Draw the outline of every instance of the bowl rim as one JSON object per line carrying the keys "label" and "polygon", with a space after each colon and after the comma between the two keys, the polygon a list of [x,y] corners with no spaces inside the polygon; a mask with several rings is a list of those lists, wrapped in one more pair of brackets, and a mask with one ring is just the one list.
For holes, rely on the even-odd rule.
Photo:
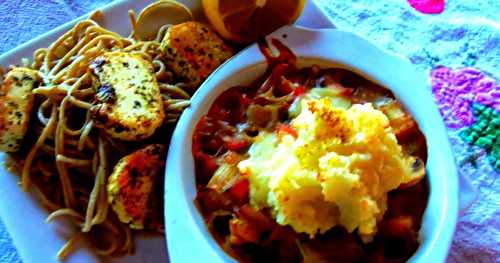
{"label": "bowl rim", "polygon": [[[297,56],[299,62],[308,60],[327,61],[353,71],[391,90],[396,97],[417,122],[427,141],[428,158],[426,170],[430,189],[427,207],[425,211],[419,236],[422,244],[408,262],[444,262],[448,253],[458,216],[458,174],[445,127],[428,87],[428,82],[421,72],[417,72],[407,59],[378,47],[356,34],[336,29],[311,29],[294,26],[285,26],[271,34],[267,39],[276,38],[292,49]],[[211,74],[192,97],[192,106],[185,110],[181,116],[172,136],[167,159],[165,185],[165,208],[164,212],[170,261],[189,262],[210,259],[210,262],[230,262],[235,261],[222,250],[207,229],[202,217],[194,204],[195,187],[193,161],[191,149],[192,132],[200,117],[205,114],[217,96],[223,91],[241,82],[242,72],[266,62],[255,43],[231,58]],[[330,43],[342,43],[337,45]],[[444,174],[448,176],[438,176]]]}

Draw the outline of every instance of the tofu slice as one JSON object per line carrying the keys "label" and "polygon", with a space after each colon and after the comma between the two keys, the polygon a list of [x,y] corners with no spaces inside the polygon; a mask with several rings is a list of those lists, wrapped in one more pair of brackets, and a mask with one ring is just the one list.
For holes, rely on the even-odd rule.
{"label": "tofu slice", "polygon": [[203,81],[222,63],[233,55],[233,51],[229,46],[225,44],[223,40],[207,26],[198,22],[191,21],[172,26],[167,31],[162,41],[160,48],[166,61],[167,66],[173,70],[175,74],[183,79],[188,83],[195,88]]}
{"label": "tofu slice", "polygon": [[134,53],[116,52],[108,52],[95,60],[91,66],[94,72],[99,78],[101,86],[97,88],[95,99],[95,104],[91,110],[92,115],[98,127],[102,129],[111,137],[127,141],[135,141],[144,139],[150,137],[162,123],[165,115],[164,109],[159,87],[156,79],[154,73],[153,65],[138,54]]}
{"label": "tofu slice", "polygon": [[163,145],[153,144],[132,153],[124,157],[118,162],[108,180],[107,186],[108,200],[112,208],[118,216],[121,222],[127,224],[133,229],[144,229],[148,224],[148,219],[154,211],[150,211],[154,205],[154,183],[159,180],[157,177],[162,175],[164,171],[165,157],[166,150]]}
{"label": "tofu slice", "polygon": [[38,72],[29,68],[17,67],[7,73],[0,89],[0,151],[11,152],[17,152],[21,147],[23,139],[27,131],[34,103],[35,97],[32,91],[38,84],[40,80]]}

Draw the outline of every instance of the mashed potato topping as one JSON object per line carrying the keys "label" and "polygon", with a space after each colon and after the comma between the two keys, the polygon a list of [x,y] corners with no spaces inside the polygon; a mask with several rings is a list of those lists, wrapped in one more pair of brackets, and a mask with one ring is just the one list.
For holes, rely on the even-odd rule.
{"label": "mashed potato topping", "polygon": [[239,163],[238,170],[250,181],[250,204],[259,209],[269,208],[277,222],[282,225],[289,225],[297,232],[307,233],[312,237],[318,233],[323,233],[334,226],[339,225],[351,232],[357,229],[359,234],[367,242],[376,234],[376,224],[382,218],[387,206],[387,192],[416,179],[411,166],[416,162],[415,158],[404,153],[391,129],[388,118],[380,111],[373,108],[371,104],[355,104],[347,109],[334,106],[328,98],[312,99],[307,97],[301,101],[301,113],[292,120],[288,129],[277,129],[277,132],[261,132],[249,150],[249,158]]}

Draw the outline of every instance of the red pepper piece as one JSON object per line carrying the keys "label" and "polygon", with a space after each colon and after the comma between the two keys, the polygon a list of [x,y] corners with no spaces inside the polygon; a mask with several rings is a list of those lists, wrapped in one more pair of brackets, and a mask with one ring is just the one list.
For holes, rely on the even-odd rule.
{"label": "red pepper piece", "polygon": [[276,126],[276,130],[278,134],[283,133],[288,134],[295,138],[299,137],[298,136],[297,132],[289,125],[283,124],[279,124]]}

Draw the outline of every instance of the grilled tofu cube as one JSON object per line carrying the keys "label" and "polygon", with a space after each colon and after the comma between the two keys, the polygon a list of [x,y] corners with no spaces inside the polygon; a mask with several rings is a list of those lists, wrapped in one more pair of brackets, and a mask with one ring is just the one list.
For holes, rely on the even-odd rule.
{"label": "grilled tofu cube", "polygon": [[163,172],[165,160],[165,153],[166,149],[163,145],[156,144],[149,145],[126,156],[121,159],[114,168],[112,173],[108,180],[107,186],[108,200],[112,208],[118,216],[121,222],[128,224],[133,229],[144,229],[147,225],[147,220],[150,216],[153,203],[154,183]]}
{"label": "grilled tofu cube", "polygon": [[17,67],[8,72],[0,89],[0,151],[11,152],[15,152],[20,149],[23,139],[27,131],[34,103],[35,98],[32,91],[38,84],[40,80],[38,72],[29,68]]}
{"label": "grilled tofu cube", "polygon": [[209,27],[198,22],[191,21],[172,26],[166,33],[160,47],[168,66],[180,77],[195,88],[222,63],[233,55],[232,49],[224,43],[222,39],[217,36]]}
{"label": "grilled tofu cube", "polygon": [[95,105],[91,108],[92,115],[96,122],[97,126],[105,131],[106,133],[115,138],[127,141],[132,141],[141,140],[150,137],[162,123],[165,115],[164,109],[159,87],[153,71],[153,65],[138,54],[119,52],[109,52],[96,59],[92,65],[93,71],[99,78],[101,86],[97,90],[95,98]]}

